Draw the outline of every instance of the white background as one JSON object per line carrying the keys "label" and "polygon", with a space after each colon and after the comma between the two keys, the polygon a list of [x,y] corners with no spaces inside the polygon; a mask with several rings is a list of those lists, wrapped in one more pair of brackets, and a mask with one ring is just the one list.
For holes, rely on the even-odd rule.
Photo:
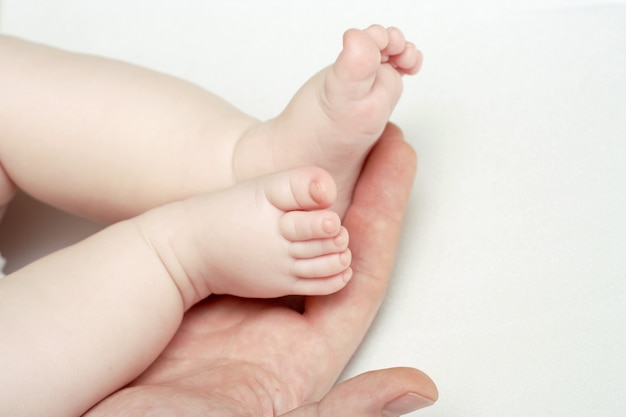
{"label": "white background", "polygon": [[[376,368],[405,365],[421,368],[434,378],[442,396],[435,406],[414,415],[431,416],[519,416],[618,417],[626,414],[626,79],[626,3],[602,1],[386,1],[251,1],[214,2],[161,0],[124,1],[2,1],[0,31],[70,49],[116,57],[189,79],[219,94],[248,113],[263,119],[276,115],[306,78],[336,58],[344,29],[377,23],[399,26],[424,52],[425,64],[419,76],[406,80],[405,93],[393,116],[419,154],[420,164],[393,278],[386,302],[367,339],[346,371],[345,377]],[[99,227],[35,205],[22,197],[15,203],[0,230],[0,251],[9,258],[8,271],[54,248],[67,244]],[[29,218],[28,224],[17,227],[17,217]]]}

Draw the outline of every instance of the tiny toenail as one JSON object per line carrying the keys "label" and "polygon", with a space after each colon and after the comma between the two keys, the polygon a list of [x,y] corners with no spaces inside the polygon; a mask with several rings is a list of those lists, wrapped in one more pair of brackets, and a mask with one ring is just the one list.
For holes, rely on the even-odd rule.
{"label": "tiny toenail", "polygon": [[346,244],[346,237],[344,234],[340,234],[334,238],[334,241],[335,245],[340,247]]}
{"label": "tiny toenail", "polygon": [[349,251],[344,251],[340,256],[340,260],[342,264],[347,265],[348,265],[351,259],[351,255]]}
{"label": "tiny toenail", "polygon": [[314,201],[319,204],[320,203],[325,203],[326,199],[324,191],[320,183],[316,181],[313,181],[310,186],[310,194]]}
{"label": "tiny toenail", "polygon": [[322,226],[324,231],[329,234],[336,233],[337,231],[337,227],[336,222],[332,219],[327,218],[323,220]]}
{"label": "tiny toenail", "polygon": [[347,270],[343,272],[342,277],[341,277],[344,282],[349,282],[352,277],[352,270],[353,269],[349,268]]}

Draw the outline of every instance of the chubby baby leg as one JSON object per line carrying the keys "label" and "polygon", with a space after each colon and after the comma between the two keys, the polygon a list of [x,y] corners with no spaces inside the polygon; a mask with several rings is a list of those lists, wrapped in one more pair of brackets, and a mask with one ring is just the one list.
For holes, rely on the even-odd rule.
{"label": "chubby baby leg", "polygon": [[[335,200],[337,191],[330,174],[318,168],[302,168],[277,173],[212,194],[207,194],[159,207],[132,219],[114,224],[83,241],[47,256],[0,280],[0,325],[9,344],[0,344],[0,384],[5,390],[0,396],[0,407],[10,415],[81,415],[92,405],[135,378],[149,366],[170,341],[181,321],[184,311],[208,295],[225,293],[249,297],[274,297],[292,294],[327,294],[340,290],[352,276],[347,232],[337,214],[327,209]],[[59,393],[74,393],[72,402]],[[37,393],[33,401],[23,402]]]}
{"label": "chubby baby leg", "polygon": [[211,294],[228,294],[246,297],[278,297],[286,295],[321,295],[336,292],[346,284],[352,273],[350,266],[351,254],[348,248],[348,234],[336,213],[328,209],[334,202],[338,193],[331,175],[319,168],[307,167],[275,173],[219,192],[195,197],[148,212],[134,220],[177,285],[187,307]]}

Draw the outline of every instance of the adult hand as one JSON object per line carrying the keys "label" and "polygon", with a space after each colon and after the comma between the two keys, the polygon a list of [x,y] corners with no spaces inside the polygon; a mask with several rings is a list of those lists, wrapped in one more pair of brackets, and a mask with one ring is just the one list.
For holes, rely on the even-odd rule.
{"label": "adult hand", "polygon": [[431,404],[437,399],[436,387],[426,375],[414,369],[398,368],[367,373],[331,388],[365,335],[383,299],[393,264],[398,239],[415,172],[416,162],[415,154],[395,126],[389,125],[367,161],[344,221],[351,237],[353,278],[343,290],[330,296],[305,298],[296,308],[290,300],[251,300],[225,296],[211,297],[188,312],[178,332],[164,352],[148,370],[129,386],[112,395],[87,413],[88,417],[121,415],[144,416],[218,416],[222,417],[269,416],[301,417],[344,416],[397,416]]}

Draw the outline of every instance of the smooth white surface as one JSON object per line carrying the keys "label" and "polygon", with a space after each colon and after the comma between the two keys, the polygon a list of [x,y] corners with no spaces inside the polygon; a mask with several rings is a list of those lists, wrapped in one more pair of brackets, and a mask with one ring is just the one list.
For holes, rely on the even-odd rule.
{"label": "smooth white surface", "polygon": [[[400,27],[423,50],[426,60],[420,76],[406,80],[405,93],[393,116],[420,155],[420,165],[388,298],[366,341],[346,371],[346,377],[375,368],[406,365],[421,368],[435,379],[442,397],[435,406],[414,415],[482,417],[487,416],[623,416],[626,409],[626,79],[626,5],[622,2],[588,1],[477,2],[447,1],[364,1],[330,2],[239,1],[227,3],[180,1],[2,1],[1,31],[70,49],[116,57],[190,79],[219,94],[254,116],[265,119],[278,113],[302,82],[337,56],[343,30],[376,22]],[[0,251],[7,256],[9,269],[98,228],[37,206],[22,198],[12,209],[1,229]],[[44,217],[17,228],[16,217],[35,219],[34,213]]]}

